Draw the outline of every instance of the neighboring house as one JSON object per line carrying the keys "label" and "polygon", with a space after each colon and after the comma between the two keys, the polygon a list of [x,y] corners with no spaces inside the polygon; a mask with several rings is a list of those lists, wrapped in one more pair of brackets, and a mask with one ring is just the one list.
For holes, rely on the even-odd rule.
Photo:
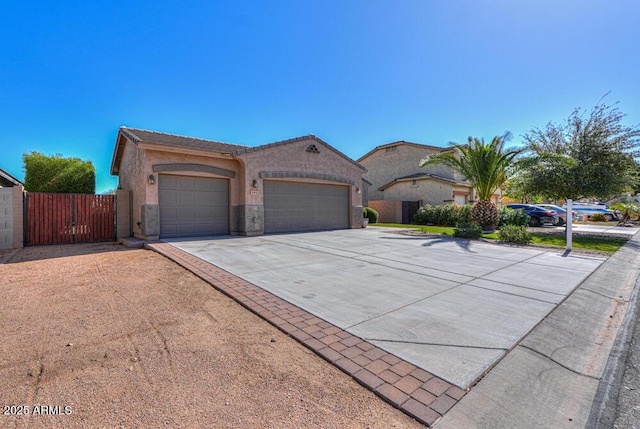
{"label": "neighboring house", "polygon": [[232,234],[257,235],[264,233],[349,228],[359,228],[362,224],[362,175],[366,169],[317,137],[311,135],[254,147],[219,142],[144,130],[121,127],[117,136],[110,174],[119,175],[119,188],[130,192],[132,235],[145,239]]}
{"label": "neighboring house", "polygon": [[[455,203],[461,205],[474,202],[476,198],[473,188],[462,176],[447,167],[440,165],[431,165],[424,168],[419,167],[419,161],[432,154],[445,152],[452,149],[402,141],[398,141],[376,147],[357,161],[368,169],[363,179],[370,182],[365,200],[366,204],[380,212],[380,222],[410,223],[419,207],[427,204],[436,205]],[[494,202],[498,202],[500,194],[495,194]]]}
{"label": "neighboring house", "polygon": [[22,185],[22,183],[17,179],[9,174],[9,173],[2,169],[0,169],[0,188],[3,187],[12,187]]}
{"label": "neighboring house", "polygon": [[21,182],[4,170],[0,169],[0,249],[22,248],[23,244],[23,193],[24,189]]}

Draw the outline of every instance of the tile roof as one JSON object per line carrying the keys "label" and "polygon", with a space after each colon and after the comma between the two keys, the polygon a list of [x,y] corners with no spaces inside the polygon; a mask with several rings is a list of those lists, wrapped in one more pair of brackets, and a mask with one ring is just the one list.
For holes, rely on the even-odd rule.
{"label": "tile roof", "polygon": [[390,182],[378,188],[379,191],[383,191],[387,188],[399,182],[418,179],[431,179],[435,180],[449,183],[454,184],[460,184],[469,185],[469,182],[459,181],[433,174],[427,173],[416,173],[413,174],[397,178]]}
{"label": "tile roof", "polygon": [[178,135],[134,128],[123,127],[119,128],[119,136],[117,140],[112,161],[111,174],[116,175],[118,174],[124,147],[120,143],[120,136],[123,136],[136,144],[141,143],[145,143],[210,151],[239,156],[250,153],[305,140],[313,140],[324,145],[330,150],[343,157],[365,172],[366,168],[314,135],[308,135],[280,141],[253,147],[249,146],[202,139]]}
{"label": "tile roof", "polygon": [[246,148],[247,146],[197,138],[140,129],[121,127],[119,131],[135,143],[143,142],[169,146],[173,146],[184,147],[194,149],[208,150],[225,153],[231,153],[238,150]]}

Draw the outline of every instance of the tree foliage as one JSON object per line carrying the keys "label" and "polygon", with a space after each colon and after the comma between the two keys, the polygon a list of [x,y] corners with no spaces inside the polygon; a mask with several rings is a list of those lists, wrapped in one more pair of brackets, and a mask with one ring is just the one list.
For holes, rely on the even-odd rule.
{"label": "tree foliage", "polygon": [[485,143],[484,139],[469,137],[466,145],[451,143],[455,151],[449,152],[444,152],[431,155],[421,160],[419,165],[422,167],[433,164],[442,164],[459,172],[469,181],[476,191],[480,200],[490,200],[494,192],[507,181],[509,167],[514,159],[522,150],[518,149],[505,150],[504,145],[511,138],[511,134],[508,132],[503,135],[494,137],[490,143]]}
{"label": "tree foliage", "polygon": [[91,194],[95,193],[95,169],[91,161],[84,161],[78,158],[66,158],[59,154],[52,156],[48,156],[36,151],[23,154],[23,160],[25,172],[25,190],[31,192],[79,193],[87,193]]}
{"label": "tree foliage", "polygon": [[599,102],[588,115],[578,107],[564,122],[557,124],[550,122],[544,129],[534,128],[523,137],[526,147],[525,155],[517,163],[519,172],[513,186],[514,193],[529,195],[541,195],[554,200],[565,199],[596,198],[606,200],[617,194],[632,190],[637,183],[637,159],[640,142],[640,128],[624,126],[621,122],[624,116],[615,105],[611,106]]}
{"label": "tree foliage", "polygon": [[427,157],[419,162],[421,167],[433,164],[442,164],[459,172],[469,181],[475,190],[480,201],[474,205],[471,214],[472,221],[477,222],[486,230],[494,229],[498,226],[499,216],[498,209],[490,200],[496,190],[506,182],[509,175],[510,167],[515,157],[521,153],[523,149],[505,149],[505,143],[511,138],[511,133],[507,132],[503,135],[494,137],[488,145],[483,139],[469,137],[466,145],[452,143],[453,151],[434,154]]}

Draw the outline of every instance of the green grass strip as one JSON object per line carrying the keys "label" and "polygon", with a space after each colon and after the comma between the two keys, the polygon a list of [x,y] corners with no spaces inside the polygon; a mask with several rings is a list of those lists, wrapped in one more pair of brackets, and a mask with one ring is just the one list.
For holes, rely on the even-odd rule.
{"label": "green grass strip", "polygon": [[[629,240],[625,238],[613,237],[598,237],[573,234],[573,248],[598,251],[610,253],[614,253]],[[409,229],[426,233],[453,236],[454,231],[453,227],[415,225],[411,225],[390,223],[377,223],[370,226]],[[551,246],[566,247],[566,235],[553,233],[532,233],[532,243]],[[496,240],[500,239],[498,233],[494,232],[495,233],[483,234],[483,238]]]}

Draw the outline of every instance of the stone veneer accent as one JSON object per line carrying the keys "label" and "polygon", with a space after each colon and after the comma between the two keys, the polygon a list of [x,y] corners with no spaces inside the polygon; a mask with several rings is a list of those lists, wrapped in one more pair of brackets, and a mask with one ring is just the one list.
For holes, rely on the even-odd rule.
{"label": "stone veneer accent", "polygon": [[232,207],[233,225],[233,231],[243,235],[253,235],[262,234],[264,231],[264,207],[256,205],[241,205]]}

